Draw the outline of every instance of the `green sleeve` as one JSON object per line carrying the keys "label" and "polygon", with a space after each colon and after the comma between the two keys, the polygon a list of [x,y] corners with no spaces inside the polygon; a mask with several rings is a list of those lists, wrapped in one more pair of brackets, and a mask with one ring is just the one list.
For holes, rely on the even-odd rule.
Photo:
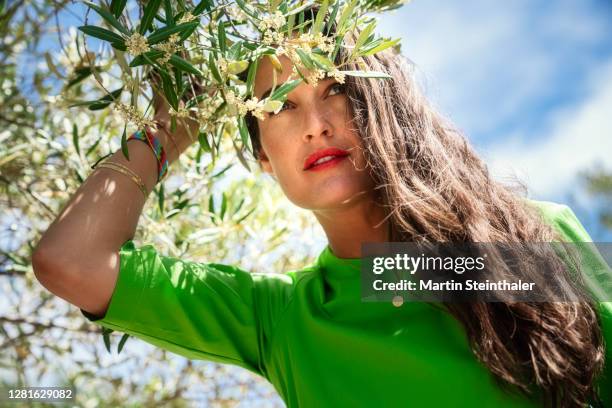
{"label": "green sleeve", "polygon": [[263,375],[262,350],[265,337],[260,332],[259,312],[255,294],[260,289],[255,287],[262,278],[233,266],[213,263],[196,263],[159,255],[150,244],[137,249],[130,239],[120,249],[120,266],[119,275],[106,314],[100,318],[80,309],[84,316],[95,323],[107,328],[127,333],[159,347],[191,359],[201,359],[237,365]]}
{"label": "green sleeve", "polygon": [[[609,287],[612,280],[612,271],[594,245],[580,245],[580,252],[583,262],[581,266],[587,276],[594,277],[594,284],[599,285],[601,296],[605,296],[605,301],[598,302],[602,328],[602,332],[606,346],[605,357],[606,361],[604,371],[598,382],[600,391],[600,396],[605,406],[612,406],[612,303],[609,298],[610,291]],[[557,205],[556,210],[548,217],[568,242],[593,243],[592,239],[571,209],[565,205]],[[592,287],[593,292],[598,288]]]}

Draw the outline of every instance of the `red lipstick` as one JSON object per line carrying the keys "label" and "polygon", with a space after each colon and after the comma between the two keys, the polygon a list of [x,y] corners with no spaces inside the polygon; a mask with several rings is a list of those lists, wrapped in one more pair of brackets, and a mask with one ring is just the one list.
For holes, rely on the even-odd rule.
{"label": "red lipstick", "polygon": [[348,151],[338,148],[326,148],[314,152],[307,157],[304,163],[303,170],[317,169],[330,166],[340,161],[344,158],[349,155]]}

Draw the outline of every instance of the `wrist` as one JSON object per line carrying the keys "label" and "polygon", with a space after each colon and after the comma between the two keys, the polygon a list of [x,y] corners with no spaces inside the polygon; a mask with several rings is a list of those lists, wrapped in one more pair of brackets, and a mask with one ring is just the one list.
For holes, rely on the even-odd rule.
{"label": "wrist", "polygon": [[133,139],[141,141],[149,146],[157,162],[158,172],[158,176],[157,181],[160,182],[165,178],[168,172],[169,163],[166,150],[164,147],[164,141],[155,135],[153,127],[146,126],[145,129],[139,130],[133,133],[127,140],[129,141]]}
{"label": "wrist", "polygon": [[151,128],[150,131],[155,137],[159,139],[166,153],[166,157],[168,161],[169,166],[178,158],[184,149],[181,146],[179,140],[169,132],[169,121],[167,122],[164,120],[158,119],[154,119],[155,123],[157,124],[157,128]]}

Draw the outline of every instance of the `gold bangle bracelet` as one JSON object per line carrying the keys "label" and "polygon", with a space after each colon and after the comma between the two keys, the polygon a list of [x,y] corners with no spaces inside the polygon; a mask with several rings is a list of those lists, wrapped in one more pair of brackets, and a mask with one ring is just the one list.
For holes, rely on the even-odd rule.
{"label": "gold bangle bracelet", "polygon": [[[132,177],[138,181],[139,186],[145,187],[145,185],[140,176],[136,174],[133,170],[124,165],[120,163],[114,162],[105,161],[104,163],[108,166],[113,167],[120,168],[124,170],[129,173]],[[146,192],[146,187],[145,190]]]}
{"label": "gold bangle bracelet", "polygon": [[121,168],[125,170],[138,180],[140,185],[144,186],[144,182],[142,180],[139,175],[136,174],[133,170],[122,164],[117,162],[111,162],[107,160],[103,162],[111,166],[113,166]]}
{"label": "gold bangle bracelet", "polygon": [[96,167],[99,168],[108,168],[116,171],[130,177],[139,188],[143,194],[146,201],[148,195],[146,189],[146,188],[138,176],[124,167],[119,166],[115,166],[117,163],[103,162]]}
{"label": "gold bangle bracelet", "polygon": [[115,162],[111,162],[107,160],[106,160],[102,163],[111,166],[112,166],[124,169],[126,171],[129,173],[138,180],[139,180],[140,183],[144,185],[141,178],[132,170],[124,165],[120,163]]}
{"label": "gold bangle bracelet", "polygon": [[131,178],[141,191],[146,201],[147,196],[147,192],[145,187],[140,178],[132,172],[131,172],[124,167],[116,166],[115,163],[102,163],[97,167],[102,167],[111,169],[121,173]]}

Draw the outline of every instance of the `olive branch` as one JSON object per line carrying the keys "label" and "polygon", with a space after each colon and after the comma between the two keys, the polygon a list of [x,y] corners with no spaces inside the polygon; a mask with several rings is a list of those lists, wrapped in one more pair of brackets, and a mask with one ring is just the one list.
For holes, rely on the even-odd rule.
{"label": "olive branch", "polygon": [[[114,109],[125,121],[121,144],[123,153],[127,157],[127,126],[132,125],[139,129],[156,124],[146,116],[154,97],[144,98],[148,105],[143,114],[137,105],[146,93],[146,82],[169,106],[172,132],[186,118],[194,118],[198,124],[198,134],[189,136],[198,139],[200,148],[215,157],[223,137],[231,137],[240,162],[250,171],[244,152],[251,150],[245,117],[248,113],[264,121],[264,112],[277,112],[282,106],[288,94],[301,83],[315,84],[324,77],[333,77],[343,84],[346,75],[376,78],[390,78],[387,74],[380,72],[341,69],[348,64],[358,62],[361,57],[371,55],[392,47],[399,49],[399,39],[382,38],[375,35],[377,19],[369,14],[400,8],[407,0],[325,0],[321,2],[277,0],[259,2],[202,0],[196,4],[188,1],[150,0],[144,4],[137,2],[128,7],[127,0],[96,3],[84,1],[88,8],[85,25],[78,27],[84,36],[100,40],[110,62],[96,66],[96,55],[88,50],[84,39],[85,52],[82,63],[66,81],[64,92],[92,75],[104,96],[94,100],[71,101],[69,107],[86,106],[91,110]],[[268,58],[274,67],[273,89],[268,97],[260,101],[253,93],[255,74],[261,58]],[[280,55],[290,58],[293,71],[287,81],[277,87],[276,72],[281,70]],[[104,84],[103,73],[109,74],[118,68],[119,85],[111,92]],[[86,24],[91,10],[101,17],[104,26]],[[346,45],[343,38],[351,31],[358,33],[354,45]],[[347,57],[338,62],[338,53],[344,46]],[[129,93],[129,103],[121,96]]]}

